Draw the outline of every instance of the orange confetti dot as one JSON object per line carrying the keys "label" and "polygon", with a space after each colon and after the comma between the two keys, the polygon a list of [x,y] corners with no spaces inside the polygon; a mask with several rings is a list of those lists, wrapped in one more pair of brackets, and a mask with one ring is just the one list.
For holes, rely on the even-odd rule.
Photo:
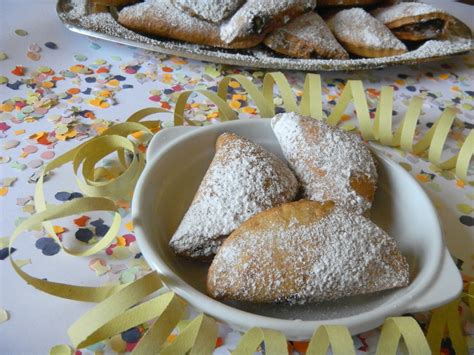
{"label": "orange confetti dot", "polygon": [[25,133],[25,130],[23,129],[18,130],[14,131],[15,136],[16,135],[20,135]]}
{"label": "orange confetti dot", "polygon": [[0,110],[5,112],[9,112],[13,111],[14,107],[13,105],[9,104],[0,104]]}
{"label": "orange confetti dot", "polygon": [[120,246],[126,246],[126,239],[122,237],[117,237],[116,240],[117,240],[117,244]]}
{"label": "orange confetti dot", "polygon": [[426,182],[430,181],[429,177],[426,175],[422,174],[418,174],[417,176],[416,174],[416,179],[421,182]]}
{"label": "orange confetti dot", "polygon": [[445,80],[449,78],[449,74],[443,73],[445,74],[440,74],[439,77],[441,80]]}
{"label": "orange confetti dot", "polygon": [[111,105],[107,102],[105,101],[101,103],[99,107],[102,108],[109,108],[110,106]]}
{"label": "orange confetti dot", "polygon": [[222,338],[223,337],[218,337],[216,340],[215,348],[216,346],[216,348],[222,346],[224,342]]}
{"label": "orange confetti dot", "polygon": [[395,79],[395,83],[399,85],[404,85],[404,83],[405,81],[401,79],[397,79],[396,81]]}
{"label": "orange confetti dot", "polygon": [[343,114],[341,117],[341,121],[347,121],[351,119],[351,116],[347,114]]}
{"label": "orange confetti dot", "polygon": [[67,93],[72,95],[76,95],[76,94],[80,93],[80,89],[78,88],[72,88],[68,90],[67,89]]}
{"label": "orange confetti dot", "polygon": [[161,69],[165,72],[169,72],[167,73],[172,72],[173,72],[173,69],[169,67],[164,67]]}
{"label": "orange confetti dot", "polygon": [[106,90],[102,90],[98,95],[99,96],[107,98],[112,96],[111,91]]}
{"label": "orange confetti dot", "polygon": [[236,94],[232,96],[232,100],[242,100],[246,101],[247,100],[247,96],[246,95]]}
{"label": "orange confetti dot", "polygon": [[133,222],[131,221],[127,223],[125,223],[125,228],[129,231],[133,231]]}
{"label": "orange confetti dot", "polygon": [[172,107],[166,102],[160,102],[162,108],[166,109],[170,109]]}
{"label": "orange confetti dot", "polygon": [[87,223],[90,218],[91,217],[86,216],[82,216],[78,218],[73,220],[76,225],[80,227],[84,227]]}
{"label": "orange confetti dot", "polygon": [[9,191],[8,187],[1,187],[0,190],[0,196],[5,196],[8,192]]}
{"label": "orange confetti dot", "polygon": [[60,226],[55,225],[54,224],[53,229],[56,234],[60,234],[65,232],[66,230],[65,228]]}
{"label": "orange confetti dot", "polygon": [[42,82],[41,85],[41,86],[46,88],[50,88],[54,87],[55,84],[53,82],[47,81],[46,82]]}
{"label": "orange confetti dot", "polygon": [[465,182],[463,180],[459,179],[457,179],[456,182],[456,186],[460,188],[464,188],[465,184]]}
{"label": "orange confetti dot", "polygon": [[97,72],[95,73],[108,73],[109,71],[109,69],[105,67],[101,67],[95,71]]}
{"label": "orange confetti dot", "polygon": [[309,343],[310,342],[297,341],[293,341],[293,345],[294,349],[301,353],[305,353],[307,350]]}
{"label": "orange confetti dot", "polygon": [[248,107],[245,107],[241,110],[245,113],[250,114],[254,114],[256,113],[256,109],[252,107],[246,106]]}
{"label": "orange confetti dot", "polygon": [[13,74],[17,76],[23,76],[25,72],[25,68],[22,66],[15,66],[15,68],[10,72]]}

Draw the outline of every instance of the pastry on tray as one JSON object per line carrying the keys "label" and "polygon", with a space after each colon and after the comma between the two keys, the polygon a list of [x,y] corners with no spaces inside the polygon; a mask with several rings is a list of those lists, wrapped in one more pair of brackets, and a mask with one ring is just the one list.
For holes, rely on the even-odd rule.
{"label": "pastry on tray", "polygon": [[349,55],[339,43],[334,36],[322,18],[316,12],[309,12],[293,20],[269,34],[264,40],[264,44],[276,52],[293,57],[302,58],[309,58],[313,57],[337,59],[348,59]]}
{"label": "pastry on tray", "polygon": [[226,43],[230,44],[236,41],[245,41],[249,36],[264,35],[268,32],[286,23],[292,19],[306,12],[311,11],[316,7],[316,0],[247,0],[228,21],[221,26],[221,39]]}
{"label": "pastry on tray", "polygon": [[118,22],[125,27],[137,32],[185,41],[193,43],[218,47],[239,49],[253,47],[263,40],[262,36],[249,35],[244,38],[240,38],[230,43],[223,42],[220,37],[220,26],[214,23],[202,20],[196,17],[190,15],[172,4],[170,0],[146,0],[145,2],[125,7],[118,13]]}
{"label": "pastry on tray", "polygon": [[339,6],[365,6],[377,4],[382,2],[385,0],[318,0],[317,3],[318,7]]}
{"label": "pastry on tray", "polygon": [[375,193],[377,181],[377,174],[375,162],[368,147],[358,135],[330,126],[322,121],[292,113],[283,113],[275,116],[272,120],[272,127],[287,160],[302,185],[304,198],[321,202],[330,200],[341,206],[358,214],[362,214],[370,209]]}
{"label": "pastry on tray", "polygon": [[319,203],[312,201],[302,200],[297,202],[288,203],[260,213],[249,219],[226,239],[214,259],[209,269],[207,280],[207,288],[210,295],[215,298],[259,303],[287,302],[300,304],[335,299],[347,296],[359,295],[409,285],[409,266],[393,239],[367,218],[336,207],[332,202]]}
{"label": "pastry on tray", "polygon": [[415,41],[433,39],[440,37],[446,30],[451,18],[448,14],[441,10],[428,4],[413,2],[405,2],[394,5],[373,10],[372,15],[390,29],[395,36],[402,40]]}
{"label": "pastry on tray", "polygon": [[169,243],[175,254],[203,261],[211,259],[225,238],[245,221],[257,213],[295,199],[298,189],[297,180],[287,165],[273,154],[257,144],[231,133],[225,133],[220,136],[216,143],[216,153],[189,208]]}
{"label": "pastry on tray", "polygon": [[396,37],[392,33],[385,25],[361,8],[352,8],[337,12],[337,13],[328,19],[328,25],[334,34],[336,38],[349,53],[363,57],[382,57],[402,54],[407,51],[407,47]]}

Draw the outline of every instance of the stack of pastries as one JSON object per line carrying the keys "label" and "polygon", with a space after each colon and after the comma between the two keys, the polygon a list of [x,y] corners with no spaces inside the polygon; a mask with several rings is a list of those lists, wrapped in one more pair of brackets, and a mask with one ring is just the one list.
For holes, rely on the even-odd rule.
{"label": "stack of pastries", "polygon": [[173,251],[179,256],[198,261],[212,261],[208,271],[207,292],[214,298],[259,303],[271,303],[282,302],[303,304],[374,292],[409,285],[409,266],[393,239],[367,217],[373,201],[377,183],[376,165],[369,149],[359,136],[328,125],[322,121],[292,113],[277,114],[270,124],[287,161],[282,160],[258,144],[231,133],[223,133],[216,142],[216,153],[190,206],[169,243]]}
{"label": "stack of pastries", "polygon": [[134,0],[129,0],[129,5],[122,8],[118,15],[118,22],[125,27],[140,33],[220,48],[235,49],[253,48],[261,43],[280,55],[298,58],[348,59],[350,57],[382,57],[402,54],[408,51],[405,42],[423,41],[443,36],[451,19],[447,13],[425,3],[372,0],[147,0],[138,3]]}

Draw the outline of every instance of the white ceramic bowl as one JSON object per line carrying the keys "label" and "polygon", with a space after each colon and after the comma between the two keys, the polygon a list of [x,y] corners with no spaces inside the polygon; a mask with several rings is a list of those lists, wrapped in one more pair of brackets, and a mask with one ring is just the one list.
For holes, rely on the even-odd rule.
{"label": "white ceramic bowl", "polygon": [[445,303],[457,297],[463,287],[460,275],[444,245],[440,225],[434,208],[424,191],[412,177],[399,165],[374,151],[380,164],[378,169],[380,177],[374,205],[372,209],[372,220],[394,237],[400,249],[410,262],[411,282],[408,287],[334,301],[302,306],[276,305],[253,305],[217,301],[206,295],[205,282],[208,265],[185,260],[174,255],[167,244],[188,207],[214,155],[216,138],[223,132],[232,132],[250,139],[283,158],[280,148],[267,119],[240,120],[198,128],[194,127],[177,127],[164,130],[155,136],[149,147],[147,165],[137,184],[132,205],[133,222],[139,245],[147,262],[161,274],[164,283],[188,302],[193,307],[240,330],[246,330],[255,326],[269,328],[281,331],[291,340],[309,339],[316,328],[323,324],[345,324],[353,335],[379,326],[386,317],[430,309]]}

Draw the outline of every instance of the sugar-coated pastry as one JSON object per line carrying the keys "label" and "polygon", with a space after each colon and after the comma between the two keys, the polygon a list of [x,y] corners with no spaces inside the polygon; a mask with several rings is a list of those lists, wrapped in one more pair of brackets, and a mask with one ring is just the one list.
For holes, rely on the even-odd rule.
{"label": "sugar-coated pastry", "polygon": [[118,22],[125,27],[137,32],[185,41],[198,44],[227,48],[249,48],[255,46],[263,40],[263,36],[246,36],[245,39],[238,39],[231,44],[225,43],[220,39],[220,29],[219,25],[202,20],[196,17],[191,16],[175,6],[168,0],[145,0],[145,2],[126,7],[121,10],[118,15]]}
{"label": "sugar-coated pastry", "polygon": [[390,6],[379,8],[373,11],[372,15],[387,26],[398,39],[413,41],[433,39],[441,36],[446,29],[451,18],[446,12],[428,4],[416,2],[404,2]]}
{"label": "sugar-coated pastry", "polygon": [[215,23],[219,23],[234,13],[246,0],[172,0],[175,5],[192,16],[195,16],[204,20]]}
{"label": "sugar-coated pastry", "polygon": [[222,25],[220,34],[221,38],[224,42],[229,44],[238,41],[246,40],[250,36],[263,35],[288,22],[292,19],[304,13],[312,10],[316,5],[316,0],[247,0],[228,21]]}
{"label": "sugar-coated pastry", "polygon": [[407,51],[407,47],[396,37],[392,33],[383,23],[373,17],[362,8],[352,8],[345,10],[339,11],[327,21],[329,27],[332,31],[336,38],[349,53],[364,57],[382,57],[402,54]]}
{"label": "sugar-coated pastry", "polygon": [[285,202],[294,200],[298,191],[298,184],[297,180],[287,165],[273,154],[262,147],[246,139],[230,133],[225,133],[219,137],[216,143],[216,153],[190,206],[169,244],[176,254],[187,257],[205,261],[211,259],[224,239],[243,222],[260,211],[271,208]]}
{"label": "sugar-coated pastry", "polygon": [[381,2],[385,0],[318,0],[317,5],[318,7],[339,6],[362,6],[373,5]]}
{"label": "sugar-coated pastry", "polygon": [[302,200],[297,202],[287,203],[269,210],[261,212],[242,224],[222,245],[214,259],[208,272],[207,283],[208,293],[214,298],[260,303],[288,302],[301,304],[335,299],[347,296],[364,294],[409,285],[409,266],[392,238],[367,218],[335,207],[332,202],[320,203],[312,201]]}
{"label": "sugar-coated pastry", "polygon": [[265,45],[277,52],[290,56],[300,58],[309,58],[313,57],[339,59],[346,59],[350,56],[338,42],[322,18],[316,12],[309,12],[292,20],[284,26],[277,29],[268,35],[264,41]]}
{"label": "sugar-coated pastry", "polygon": [[334,201],[338,205],[356,213],[361,214],[370,209],[375,194],[377,179],[376,166],[368,147],[358,135],[330,126],[322,121],[292,113],[283,113],[275,116],[272,120],[272,127],[285,156],[300,182],[303,188],[304,198],[316,201]]}

